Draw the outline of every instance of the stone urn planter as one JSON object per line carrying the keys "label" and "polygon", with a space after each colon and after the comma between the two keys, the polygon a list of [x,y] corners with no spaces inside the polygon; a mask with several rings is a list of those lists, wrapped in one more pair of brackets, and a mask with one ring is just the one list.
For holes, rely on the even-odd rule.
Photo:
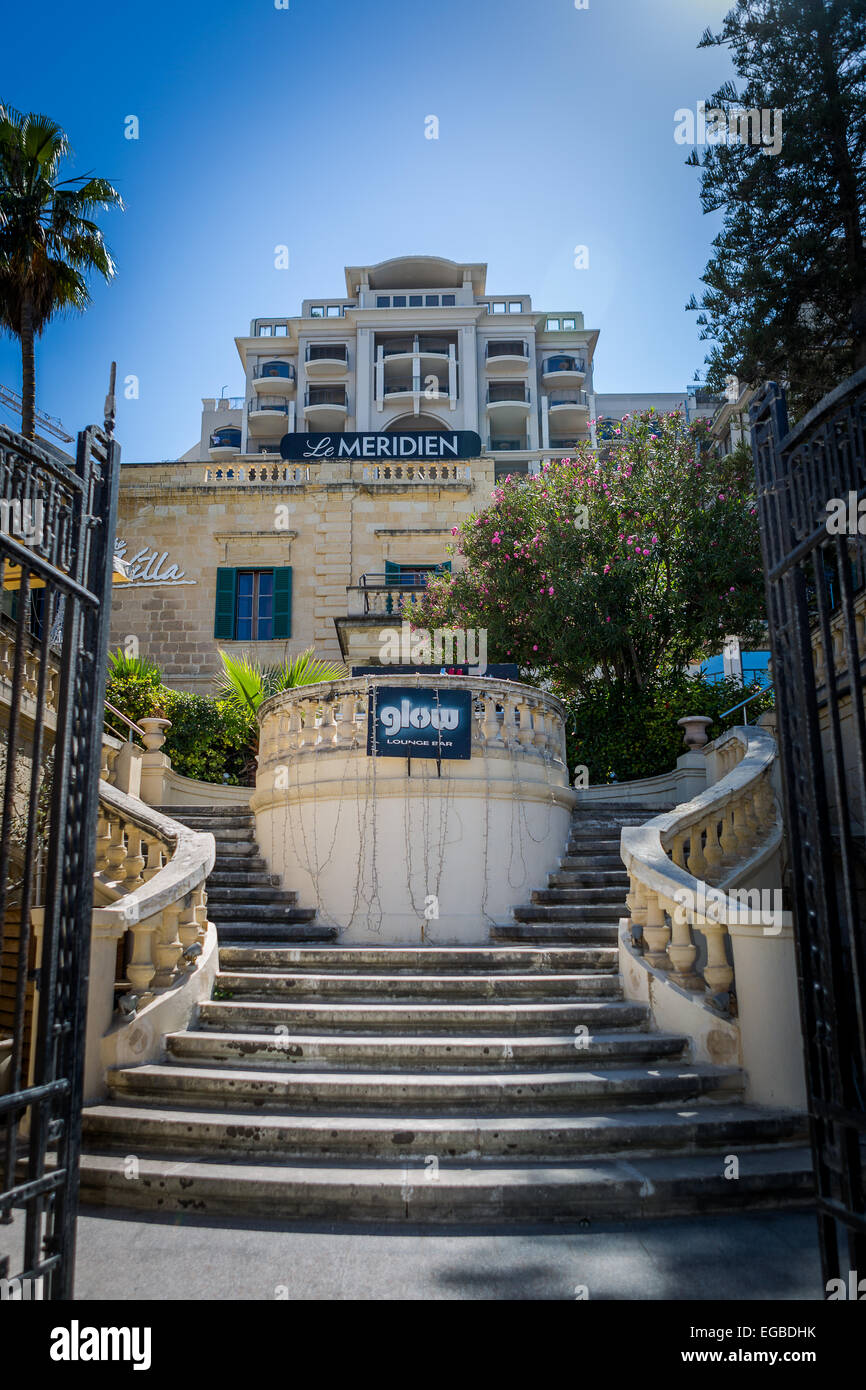
{"label": "stone urn planter", "polygon": [[686,716],[677,721],[678,725],[684,729],[684,745],[691,751],[696,752],[704,748],[708,742],[707,729],[713,722],[712,718],[704,716]]}
{"label": "stone urn planter", "polygon": [[145,747],[148,752],[158,752],[165,744],[166,731],[172,727],[171,721],[160,717],[142,718],[138,721],[143,733]]}

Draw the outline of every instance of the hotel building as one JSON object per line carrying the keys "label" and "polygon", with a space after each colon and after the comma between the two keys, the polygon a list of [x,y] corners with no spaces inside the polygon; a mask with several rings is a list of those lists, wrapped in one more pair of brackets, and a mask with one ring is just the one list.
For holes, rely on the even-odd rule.
{"label": "hotel building", "polygon": [[345,295],[304,300],[300,316],[257,317],[236,344],[245,381],[243,398],[204,399],[200,440],[176,462],[128,464],[122,468],[118,545],[133,577],[114,597],[112,646],[137,646],[160,665],[170,685],[207,691],[219,666],[217,648],[252,652],[263,662],[312,646],[320,656],[367,663],[378,660],[379,631],[410,610],[429,573],[447,565],[451,528],[486,503],[497,478],[538,472],[542,460],[568,454],[577,440],[594,438],[592,418],[616,419],[643,404],[696,406],[685,397],[593,396],[593,358],[598,337],[577,309],[535,310],[527,293],[489,293],[485,265],[411,256],[345,269]]}

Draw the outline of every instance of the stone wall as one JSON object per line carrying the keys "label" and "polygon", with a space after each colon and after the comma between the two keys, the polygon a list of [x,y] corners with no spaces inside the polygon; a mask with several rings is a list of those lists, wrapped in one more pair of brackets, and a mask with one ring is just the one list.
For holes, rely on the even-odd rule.
{"label": "stone wall", "polygon": [[[123,467],[117,535],[138,572],[135,582],[114,587],[111,633],[112,649],[138,638],[138,651],[158,662],[168,682],[180,689],[209,691],[218,666],[217,647],[252,650],[264,662],[314,646],[319,657],[341,658],[334,619],[347,614],[347,589],[365,573],[383,573],[386,560],[421,564],[445,561],[452,527],[487,503],[494,481],[492,459],[471,462],[471,480],[438,484],[425,482],[365,482],[358,463],[312,465],[309,483],[247,481],[249,470],[263,468],[260,459],[240,459],[231,467],[244,470],[244,482],[214,480],[215,467],[198,462]],[[292,634],[288,642],[218,643],[214,638],[216,570],[220,567],[293,567]]]}

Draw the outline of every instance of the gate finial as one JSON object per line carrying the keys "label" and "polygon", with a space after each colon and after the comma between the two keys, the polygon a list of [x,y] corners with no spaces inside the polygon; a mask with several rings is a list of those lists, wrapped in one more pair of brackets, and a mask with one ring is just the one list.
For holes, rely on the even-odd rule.
{"label": "gate finial", "polygon": [[104,430],[109,437],[113,436],[116,414],[115,384],[116,380],[116,362],[111,362],[109,390],[105,400],[104,411]]}

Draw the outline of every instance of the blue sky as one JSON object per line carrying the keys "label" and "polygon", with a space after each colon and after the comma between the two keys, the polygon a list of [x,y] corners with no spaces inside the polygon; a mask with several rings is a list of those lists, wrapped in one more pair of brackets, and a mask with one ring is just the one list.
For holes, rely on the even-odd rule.
{"label": "blue sky", "polygon": [[[119,271],[112,285],[96,284],[88,314],[52,323],[37,346],[37,405],[62,420],[69,434],[100,417],[110,359],[141,382],[139,400],[119,400],[118,435],[127,461],[174,459],[198,439],[201,396],[241,393],[242,373],[233,340],[255,315],[297,314],[303,297],[344,293],[343,267],[416,251],[487,262],[491,293],[530,292],[536,309],[581,309],[587,326],[600,329],[595,382],[597,391],[680,391],[702,365],[706,349],[684,304],[699,283],[719,221],[701,214],[698,173],[683,166],[687,151],[673,141],[674,112],[708,96],[731,71],[726,51],[695,49],[703,28],[718,27],[732,0],[590,0],[586,11],[567,0],[296,0],[280,11],[271,0],[154,0],[142,7],[92,0],[84,7],[47,1],[18,11],[6,29],[2,99],[20,109],[46,111],[67,129],[76,155],[70,173],[99,172],[119,187],[128,209],[102,219]],[[0,382],[20,390],[20,361],[16,342],[0,337]],[[274,269],[274,246],[289,246],[289,270]],[[589,270],[573,268],[577,244],[590,247]],[[424,139],[425,116],[439,117],[439,141]],[[123,138],[128,115],[140,118],[139,140]]]}

